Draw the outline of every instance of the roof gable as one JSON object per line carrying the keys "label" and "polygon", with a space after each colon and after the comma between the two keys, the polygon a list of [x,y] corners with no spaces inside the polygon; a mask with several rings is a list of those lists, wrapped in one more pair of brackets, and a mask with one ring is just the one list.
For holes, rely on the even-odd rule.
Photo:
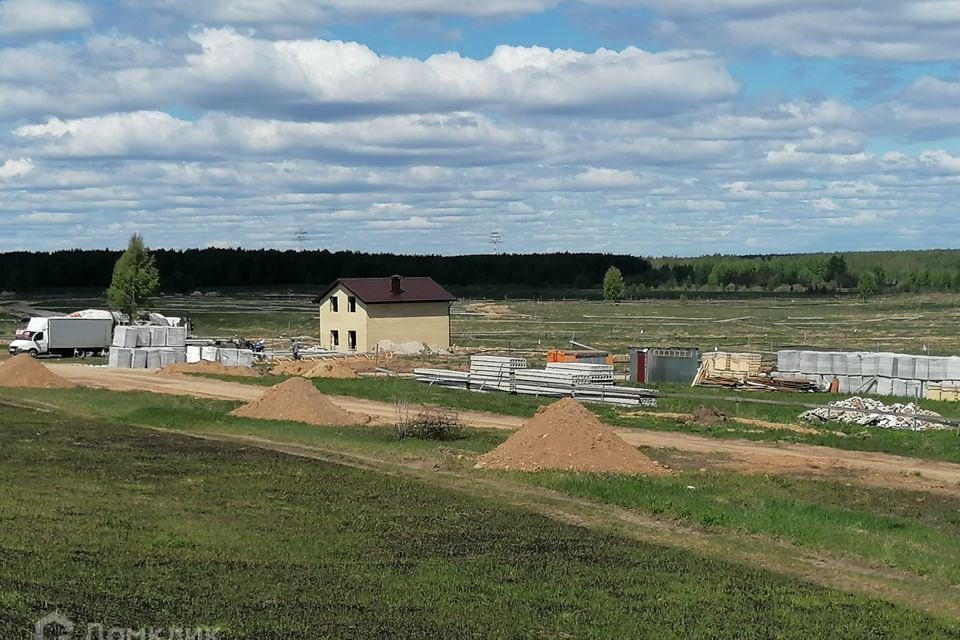
{"label": "roof gable", "polygon": [[341,278],[333,282],[324,292],[314,299],[313,303],[320,303],[340,285],[354,295],[363,303],[369,304],[428,302],[451,302],[458,299],[429,277],[404,277],[400,278],[401,293],[394,293],[392,289],[392,278]]}

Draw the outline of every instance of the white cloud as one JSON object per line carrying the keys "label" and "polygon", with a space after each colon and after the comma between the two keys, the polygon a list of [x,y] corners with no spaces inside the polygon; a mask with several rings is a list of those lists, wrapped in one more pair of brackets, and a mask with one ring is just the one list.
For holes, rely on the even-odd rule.
{"label": "white cloud", "polygon": [[[740,88],[717,57],[702,52],[684,51],[647,52],[630,46],[620,51],[601,49],[594,52],[500,45],[488,58],[472,59],[453,52],[430,56],[424,60],[379,55],[360,43],[313,39],[269,40],[242,34],[230,28],[204,29],[191,33],[191,45],[181,54],[159,50],[157,43],[119,37],[94,36],[81,48],[64,44],[56,50],[9,50],[3,53],[15,64],[29,57],[34,68],[27,81],[2,85],[4,71],[0,71],[0,118],[42,114],[69,117],[155,108],[175,96],[178,104],[198,110],[216,109],[251,115],[307,120],[324,120],[376,113],[415,113],[468,110],[490,110],[512,113],[609,115],[628,118],[680,112],[734,97]],[[42,68],[45,57],[57,72],[48,77]]]}
{"label": "white cloud", "polygon": [[921,154],[920,159],[923,164],[948,172],[960,174],[960,156],[955,156],[943,150],[938,150],[934,151],[926,151]]}
{"label": "white cloud", "polygon": [[87,9],[81,4],[64,0],[0,0],[0,37],[21,37],[79,30],[92,26],[92,19]]}
{"label": "white cloud", "polygon": [[34,165],[31,159],[27,158],[21,158],[19,159],[9,159],[0,166],[0,179],[12,178],[25,175],[29,173],[34,169]]}

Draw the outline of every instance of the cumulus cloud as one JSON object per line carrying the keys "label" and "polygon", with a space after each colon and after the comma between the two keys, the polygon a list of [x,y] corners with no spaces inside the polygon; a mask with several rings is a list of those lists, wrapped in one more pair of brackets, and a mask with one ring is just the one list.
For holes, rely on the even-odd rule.
{"label": "cumulus cloud", "polygon": [[[838,62],[829,73],[856,74],[871,45],[937,47],[954,26],[944,4],[882,0],[854,10],[839,0],[811,0],[802,8],[784,0],[607,0],[440,3],[432,0],[388,4],[380,0],[186,2],[182,0],[121,0],[123,19],[100,11],[95,34],[11,38],[0,49],[0,216],[16,221],[0,248],[122,245],[133,231],[145,233],[153,246],[297,246],[295,232],[307,227],[314,246],[332,249],[398,250],[449,253],[486,250],[490,231],[500,231],[510,251],[578,249],[684,254],[703,252],[703,228],[711,229],[710,252],[833,250],[872,245],[921,246],[932,234],[891,235],[886,227],[897,211],[910,211],[911,229],[936,228],[935,238],[958,236],[952,204],[960,197],[959,86],[946,65],[906,73],[896,64],[883,65],[889,83],[882,90],[848,96],[828,82],[814,92],[757,90],[752,75],[726,63],[724,53],[761,45],[757,55],[818,56],[861,47],[860,60]],[[595,51],[511,45],[495,46],[498,25],[515,14],[555,9],[550,19],[564,19],[578,6],[621,16],[639,8],[669,45],[655,52],[628,45],[650,41],[635,34]],[[350,33],[377,32],[376,44],[316,37],[350,13]],[[859,225],[857,234],[837,234],[834,222]],[[404,48],[412,33],[433,43]],[[486,29],[481,48],[473,26]],[[343,234],[344,224],[362,233]]]}
{"label": "cumulus cloud", "polygon": [[[716,56],[696,51],[670,51],[651,53],[631,46],[619,51],[600,49],[594,52],[500,45],[488,58],[472,59],[453,53],[437,54],[424,60],[380,55],[360,43],[313,39],[266,40],[225,28],[199,30],[190,35],[195,50],[178,53],[160,50],[156,43],[128,38],[90,38],[83,49],[67,44],[55,48],[8,50],[2,53],[13,62],[28,62],[38,68],[47,55],[54,75],[33,74],[28,85],[18,82],[3,83],[0,71],[0,118],[42,114],[73,117],[109,111],[144,109],[165,103],[173,96],[184,106],[200,110],[216,109],[254,115],[306,120],[349,118],[376,113],[415,113],[485,109],[511,113],[640,117],[683,111],[735,97],[740,87]],[[116,52],[111,56],[95,53],[106,50]]]}
{"label": "cumulus cloud", "polygon": [[92,26],[92,19],[88,10],[81,4],[65,0],[1,0],[0,5],[0,37],[21,37],[41,35],[86,29]]}
{"label": "cumulus cloud", "polygon": [[0,179],[11,178],[25,175],[29,173],[33,170],[34,166],[33,162],[27,158],[21,158],[19,159],[9,159],[0,166]]}

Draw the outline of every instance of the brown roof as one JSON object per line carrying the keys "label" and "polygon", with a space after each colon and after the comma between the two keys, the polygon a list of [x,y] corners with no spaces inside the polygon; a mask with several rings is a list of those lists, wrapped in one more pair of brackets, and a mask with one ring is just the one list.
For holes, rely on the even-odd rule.
{"label": "brown roof", "polygon": [[458,299],[429,277],[404,277],[400,278],[401,293],[397,294],[392,292],[392,280],[389,276],[385,278],[341,278],[335,281],[321,294],[314,299],[313,303],[319,303],[331,293],[339,284],[357,297],[360,301],[366,304],[397,303],[402,302],[430,302],[453,301]]}

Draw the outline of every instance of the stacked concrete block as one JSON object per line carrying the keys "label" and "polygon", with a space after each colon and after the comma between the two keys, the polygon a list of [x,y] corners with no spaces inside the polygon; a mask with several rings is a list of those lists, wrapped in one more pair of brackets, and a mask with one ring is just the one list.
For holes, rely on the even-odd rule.
{"label": "stacked concrete block", "polygon": [[120,326],[115,329],[108,366],[119,368],[158,368],[186,360],[186,328],[161,326]]}
{"label": "stacked concrete block", "polygon": [[799,376],[827,389],[835,377],[838,381],[840,393],[873,393],[879,395],[893,395],[917,398],[926,397],[932,383],[960,381],[960,357],[936,357],[882,352],[878,353],[866,352],[849,353],[785,350],[778,353],[777,362],[780,377],[795,379]]}
{"label": "stacked concrete block", "polygon": [[154,327],[150,327],[150,347],[163,347],[167,346],[167,335],[169,327],[158,326]]}
{"label": "stacked concrete block", "polygon": [[168,327],[168,330],[166,338],[166,344],[170,347],[186,347],[187,331],[186,327]]}
{"label": "stacked concrete block", "polygon": [[148,359],[146,349],[138,348],[132,350],[132,357],[131,368],[138,369],[142,369],[147,368]]}
{"label": "stacked concrete block", "polygon": [[185,360],[188,364],[193,364],[197,363],[201,361],[201,347],[196,345],[189,345],[186,347]]}
{"label": "stacked concrete block", "polygon": [[118,368],[131,368],[132,360],[132,349],[121,347],[112,347],[109,352],[108,365],[109,367]]}
{"label": "stacked concrete block", "polygon": [[[169,366],[178,363],[178,356],[181,352],[179,350],[170,348],[159,349],[160,363],[161,367]],[[184,353],[184,360],[185,358],[185,350]]]}

